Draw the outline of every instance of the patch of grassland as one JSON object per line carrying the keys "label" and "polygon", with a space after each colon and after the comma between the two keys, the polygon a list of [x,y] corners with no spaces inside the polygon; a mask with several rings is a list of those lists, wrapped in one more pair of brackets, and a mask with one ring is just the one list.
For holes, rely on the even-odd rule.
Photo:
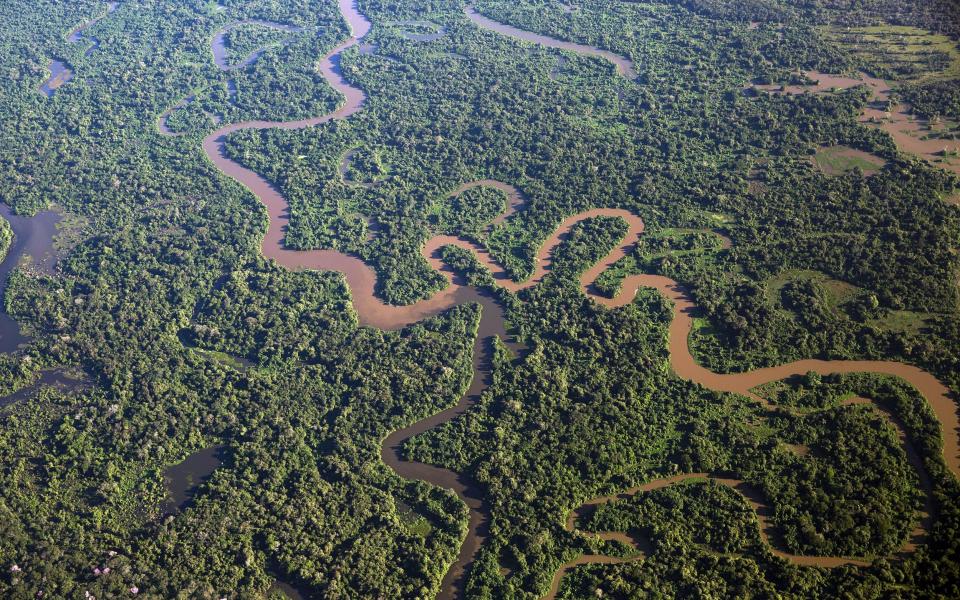
{"label": "patch of grassland", "polygon": [[882,317],[869,321],[867,325],[890,331],[894,331],[911,334],[920,334],[927,325],[930,317],[923,313],[919,313],[911,311],[890,311]]}
{"label": "patch of grassland", "polygon": [[858,287],[849,283],[829,278],[824,274],[817,271],[803,270],[788,270],[768,279],[766,283],[766,296],[769,304],[775,306],[779,304],[779,295],[781,290],[788,282],[800,279],[811,279],[820,284],[826,292],[830,310],[837,311],[841,304],[854,298],[860,291]]}
{"label": "patch of grassland", "polygon": [[960,78],[960,50],[951,38],[914,27],[884,25],[859,28],[831,28],[826,31],[827,37],[845,47],[868,67],[878,71],[879,75],[901,81],[916,82]]}
{"label": "patch of grassland", "polygon": [[813,158],[817,167],[824,173],[831,176],[835,176],[850,172],[859,167],[866,175],[875,174],[886,162],[867,153],[844,146],[832,146],[819,149]]}

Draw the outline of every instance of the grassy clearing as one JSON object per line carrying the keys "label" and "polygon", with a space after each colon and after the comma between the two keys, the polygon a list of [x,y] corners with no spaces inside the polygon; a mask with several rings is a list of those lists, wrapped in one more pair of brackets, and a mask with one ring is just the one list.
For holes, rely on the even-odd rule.
{"label": "grassy clearing", "polygon": [[838,176],[852,171],[858,167],[868,176],[875,173],[883,167],[886,161],[868,153],[844,146],[832,146],[819,149],[814,157],[814,164],[825,174],[831,176]]}
{"label": "grassy clearing", "polygon": [[192,345],[191,349],[223,365],[239,371],[245,371],[253,367],[252,363],[221,351],[209,350],[193,346]]}
{"label": "grassy clearing", "polygon": [[[862,292],[860,288],[852,284],[830,278],[821,272],[801,270],[789,270],[769,279],[766,283],[766,296],[769,306],[780,309],[780,291],[789,282],[805,279],[815,281],[825,292],[827,307],[838,318],[850,318],[844,308],[845,304],[856,299]],[[882,315],[864,322],[865,325],[887,331],[920,336],[936,314],[901,310],[884,310]]]}
{"label": "grassy clearing", "polygon": [[407,504],[401,500],[397,500],[396,503],[397,514],[411,536],[427,537],[433,530],[433,526],[427,518],[420,514]]}
{"label": "grassy clearing", "polygon": [[646,247],[641,255],[648,258],[656,258],[668,256],[679,256],[711,250],[718,250],[728,245],[728,238],[722,234],[711,229],[681,228],[664,228],[648,234],[644,239]]}
{"label": "grassy clearing", "polygon": [[947,36],[936,34],[916,27],[884,25],[861,28],[830,28],[825,32],[828,38],[843,46],[866,65],[880,69],[902,81],[916,82],[960,78],[960,50],[955,42]]}
{"label": "grassy clearing", "polygon": [[58,256],[65,256],[82,241],[91,235],[91,230],[89,220],[81,216],[70,213],[63,213],[63,217],[57,224],[57,233],[53,240],[54,250]]}
{"label": "grassy clearing", "polygon": [[893,331],[916,335],[920,334],[927,325],[930,319],[930,315],[909,311],[890,311],[889,313],[878,319],[869,320],[867,324],[884,330]]}
{"label": "grassy clearing", "polygon": [[727,215],[718,213],[707,213],[711,219],[715,221],[719,224],[728,224],[733,222],[734,220],[733,218]]}
{"label": "grassy clearing", "polygon": [[791,281],[802,279],[812,279],[821,285],[827,293],[828,305],[831,310],[837,311],[842,304],[856,297],[860,290],[857,286],[839,280],[831,279],[821,272],[809,270],[788,270],[768,279],[765,284],[767,301],[772,306],[779,306],[779,294],[783,287]]}

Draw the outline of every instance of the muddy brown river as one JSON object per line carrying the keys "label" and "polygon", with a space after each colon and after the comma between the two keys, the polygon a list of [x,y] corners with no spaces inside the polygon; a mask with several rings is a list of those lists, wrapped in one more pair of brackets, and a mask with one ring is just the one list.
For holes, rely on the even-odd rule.
{"label": "muddy brown river", "polygon": [[634,64],[631,60],[610,51],[582,44],[560,40],[544,35],[517,28],[494,20],[479,13],[472,6],[468,5],[464,9],[464,14],[475,24],[485,29],[507,36],[546,47],[564,50],[587,56],[592,56],[602,58],[614,64],[618,72],[628,79],[635,79],[637,75]]}
{"label": "muddy brown river", "polygon": [[[703,472],[679,474],[654,480],[614,495],[601,496],[591,499],[569,513],[565,525],[566,531],[577,532],[576,521],[599,505],[693,480],[709,480],[738,491],[757,515],[760,536],[774,555],[801,566],[832,568],[847,565],[864,567],[870,565],[870,561],[864,558],[797,555],[778,549],[779,541],[777,531],[772,522],[773,510],[766,502],[760,490],[737,478],[722,477]],[[910,440],[904,425],[897,415],[888,409],[866,398],[855,397],[844,401],[842,405],[870,405],[884,416],[894,428],[905,451],[908,461],[917,473],[922,488],[925,494],[924,507],[914,528],[900,549],[897,558],[905,558],[927,540],[927,533],[937,513],[933,492],[933,485],[922,459]],[[582,555],[563,564],[554,576],[549,591],[541,600],[553,600],[559,591],[563,576],[578,565],[593,564],[614,564],[644,559],[651,551],[649,540],[619,532],[590,532],[585,535],[592,535],[604,540],[615,540],[633,548],[636,554],[626,557],[614,557],[603,555]]]}
{"label": "muddy brown river", "polygon": [[[432,267],[447,274],[450,284],[431,297],[408,306],[390,306],[376,296],[376,272],[357,257],[330,250],[292,250],[283,245],[290,210],[284,196],[262,176],[227,157],[224,151],[226,136],[243,129],[302,129],[345,118],[361,109],[366,97],[362,91],[346,82],[338,66],[341,53],[354,46],[368,33],[372,24],[355,8],[353,0],[339,0],[339,7],[353,34],[322,59],[317,67],[330,85],[345,97],[340,107],[330,113],[297,121],[251,121],[223,126],[203,139],[203,152],[224,174],[246,186],[265,205],[270,223],[261,244],[263,255],[290,269],[334,270],[343,274],[351,291],[353,307],[362,325],[393,331],[465,302],[478,302],[483,310],[473,354],[474,376],[470,386],[457,405],[387,436],[382,443],[381,459],[401,477],[421,480],[454,491],[470,508],[469,528],[458,557],[442,581],[438,598],[453,598],[462,595],[463,581],[487,534],[489,514],[482,500],[482,491],[467,477],[439,467],[405,460],[401,447],[406,439],[450,421],[470,408],[491,382],[490,347],[494,335],[504,341],[518,354],[522,350],[509,342],[502,308],[486,294],[453,277],[435,253],[449,243],[475,252],[479,261],[491,271],[498,285],[513,292],[538,284],[550,267],[551,253],[570,229],[581,221],[598,216],[621,217],[630,228],[623,242],[579,278],[584,294],[612,310],[630,303],[639,287],[654,287],[675,303],[673,319],[669,329],[670,363],[676,375],[711,389],[742,394],[769,406],[751,390],[756,386],[806,372],[834,373],[867,371],[898,376],[917,387],[933,407],[944,429],[944,454],[951,471],[958,473],[958,414],[949,390],[932,376],[914,366],[893,362],[859,361],[800,361],[777,367],[736,374],[715,374],[697,364],[689,351],[687,339],[691,329],[694,305],[683,286],[663,276],[637,275],[626,277],[621,292],[613,300],[592,293],[592,281],[635,246],[643,231],[643,220],[623,209],[599,208],[565,218],[540,247],[533,276],[523,282],[513,282],[484,248],[458,237],[438,236],[427,241],[421,252]],[[632,63],[607,51],[553,39],[500,24],[467,8],[466,17],[482,28],[547,46],[602,57],[614,63],[623,76],[634,76]],[[522,194],[507,183],[488,181],[466,182],[451,195],[477,185],[491,185],[505,191],[510,199],[509,209],[497,220],[501,221],[522,206]],[[581,562],[612,562],[621,560],[608,557],[581,557]],[[627,539],[624,534],[610,533],[611,539]],[[752,500],[759,514],[764,509],[758,500]]]}

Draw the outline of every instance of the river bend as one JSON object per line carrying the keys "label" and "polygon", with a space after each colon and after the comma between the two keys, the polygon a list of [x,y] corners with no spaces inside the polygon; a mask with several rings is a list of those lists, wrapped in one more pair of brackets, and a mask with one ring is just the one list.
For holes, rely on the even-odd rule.
{"label": "river bend", "polygon": [[[382,444],[382,458],[401,478],[418,479],[453,490],[470,508],[469,528],[458,557],[441,584],[439,598],[452,598],[461,594],[463,580],[484,539],[489,516],[480,491],[467,477],[435,466],[405,460],[400,449],[406,439],[447,422],[466,411],[490,383],[490,341],[494,335],[508,342],[502,310],[489,296],[452,278],[449,285],[429,298],[408,306],[387,305],[375,295],[376,273],[358,257],[331,250],[291,250],[282,243],[290,212],[286,199],[262,176],[227,157],[224,149],[227,135],[243,129],[301,129],[348,117],[362,108],[366,95],[346,81],[338,67],[340,53],[356,45],[370,31],[371,23],[355,8],[353,0],[338,0],[340,9],[353,34],[320,60],[319,70],[330,85],[345,97],[340,107],[330,113],[296,121],[251,121],[223,126],[204,138],[201,149],[220,171],[249,188],[268,210],[269,224],[261,245],[263,255],[290,269],[334,270],[342,273],[350,287],[353,305],[362,325],[386,329],[398,329],[465,302],[479,302],[483,309],[473,357],[475,373],[468,391],[455,406],[387,436]],[[644,230],[641,218],[623,209],[600,208],[567,217],[540,246],[534,274],[524,282],[513,282],[483,247],[457,237],[437,236],[427,241],[421,252],[432,268],[448,272],[436,254],[441,247],[452,244],[470,250],[491,273],[498,285],[513,292],[538,284],[549,269],[551,253],[575,224],[595,216],[620,217],[628,223],[628,233],[621,243],[580,277],[583,293],[598,303],[613,309],[630,303],[640,287],[654,287],[674,302],[674,314],[669,330],[670,363],[676,375],[715,390],[742,394],[763,403],[751,390],[761,384],[812,371],[822,373],[873,372],[898,376],[915,386],[931,404],[944,429],[944,456],[953,474],[958,474],[958,414],[949,390],[933,376],[913,366],[895,362],[810,360],[738,374],[715,374],[700,366],[690,354],[688,343],[694,305],[683,286],[663,276],[635,275],[625,278],[620,294],[610,299],[592,293],[594,279],[633,248]],[[607,58],[627,77],[634,75],[630,62],[602,50],[559,41],[497,23],[467,8],[467,17],[481,27],[548,46]],[[465,183],[457,192],[476,185],[493,185],[507,192],[512,202],[500,221],[522,204],[520,193],[506,183],[483,181]],[[594,557],[596,562],[612,562],[611,557]]]}

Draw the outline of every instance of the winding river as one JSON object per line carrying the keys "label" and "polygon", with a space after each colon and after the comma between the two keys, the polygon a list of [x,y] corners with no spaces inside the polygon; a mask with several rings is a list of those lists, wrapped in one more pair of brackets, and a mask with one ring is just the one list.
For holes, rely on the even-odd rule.
{"label": "winding river", "polygon": [[85,38],[90,41],[90,45],[83,55],[88,56],[99,47],[100,41],[98,38],[83,34],[86,30],[116,10],[118,6],[118,2],[113,1],[107,3],[106,11],[99,16],[82,24],[73,30],[67,37],[68,41],[72,43],[79,43]]}
{"label": "winding river", "polygon": [[[74,76],[73,70],[63,61],[52,59],[49,63],[50,77],[39,87],[39,91],[48,97],[52,97],[60,87],[69,82]],[[84,31],[115,11],[118,6],[118,2],[108,2],[104,13],[78,26],[67,35],[67,40],[72,43],[78,43],[87,38],[90,42],[90,47],[84,52],[84,56],[88,56],[99,47],[99,38],[84,35]]]}
{"label": "winding river", "polygon": [[551,48],[564,50],[587,56],[599,57],[605,59],[614,64],[618,72],[628,79],[635,79],[637,75],[634,64],[630,59],[606,50],[590,46],[562,40],[520,29],[491,19],[478,12],[472,6],[468,5],[464,7],[464,14],[475,24],[482,28],[507,36]]}
{"label": "winding river", "polygon": [[[465,575],[486,536],[489,516],[482,500],[482,491],[467,477],[439,467],[405,460],[401,445],[411,437],[450,421],[469,409],[490,383],[491,340],[494,335],[508,342],[502,308],[488,296],[452,276],[437,255],[438,249],[450,243],[475,252],[479,261],[491,271],[498,285],[513,292],[538,284],[550,267],[552,250],[562,243],[562,238],[577,223],[596,216],[621,217],[630,227],[622,243],[579,278],[584,293],[598,303],[613,309],[630,303],[639,287],[654,287],[674,302],[674,315],[669,330],[670,363],[676,375],[712,389],[746,395],[768,407],[767,403],[751,391],[756,386],[813,370],[824,374],[868,371],[899,376],[917,387],[933,407],[944,429],[944,453],[948,466],[956,474],[960,466],[957,411],[949,390],[932,376],[916,367],[895,362],[810,360],[738,374],[715,374],[699,366],[690,353],[687,340],[692,324],[693,301],[679,283],[662,276],[636,275],[625,278],[621,291],[614,299],[597,296],[590,287],[596,278],[630,250],[643,233],[643,220],[623,209],[600,208],[567,217],[540,247],[534,275],[525,282],[513,282],[484,248],[458,237],[438,236],[427,241],[422,252],[431,267],[447,274],[451,284],[430,298],[408,306],[391,306],[375,296],[376,273],[357,257],[330,250],[291,250],[282,243],[289,218],[288,204],[276,188],[258,174],[227,157],[224,149],[227,135],[243,129],[301,129],[348,117],[362,108],[366,95],[345,80],[338,67],[341,53],[358,44],[372,26],[350,0],[339,0],[339,7],[353,34],[319,61],[319,70],[331,86],[345,96],[343,104],[333,112],[304,120],[279,122],[251,121],[223,126],[204,138],[201,149],[221,172],[249,188],[267,209],[270,223],[260,246],[264,255],[286,268],[341,271],[350,287],[354,309],[362,325],[393,330],[424,319],[464,302],[479,302],[483,310],[473,354],[474,376],[469,389],[457,405],[385,437],[380,456],[401,477],[420,480],[452,490],[470,507],[469,529],[457,559],[441,582],[440,599],[460,596]],[[480,27],[547,46],[607,58],[626,77],[634,75],[632,63],[608,52],[534,34],[492,21],[468,8],[467,17]],[[497,181],[467,182],[452,194],[477,185],[491,185],[507,192],[512,201],[500,221],[522,205],[522,197],[513,187]],[[590,557],[593,562],[614,562],[611,557]],[[826,565],[834,559],[818,557],[816,564]]]}
{"label": "winding river", "polygon": [[[767,504],[761,491],[740,479],[702,472],[679,474],[654,480],[615,495],[602,496],[589,500],[576,509],[570,512],[565,523],[565,529],[570,532],[578,531],[575,523],[589,511],[603,504],[690,481],[709,480],[739,492],[757,515],[760,535],[772,554],[798,565],[831,568],[847,565],[865,567],[870,565],[870,561],[863,558],[814,556],[794,554],[780,550],[775,542],[778,538],[776,529],[772,522],[773,509]],[[868,404],[885,416],[896,431],[910,464],[916,471],[925,496],[924,505],[921,517],[907,539],[901,546],[898,556],[902,558],[914,552],[926,540],[928,531],[935,517],[937,508],[934,502],[933,485],[922,459],[910,440],[904,425],[897,415],[888,409],[865,398],[855,397],[841,402],[843,406]],[[644,559],[650,553],[651,547],[649,540],[621,532],[592,532],[588,534],[603,540],[615,540],[633,548],[635,552],[632,556],[618,557],[603,555],[582,555],[562,565],[553,578],[549,591],[541,600],[553,600],[559,591],[563,576],[577,566],[587,564],[614,564]]]}
{"label": "winding river", "polygon": [[239,62],[231,64],[229,60],[229,53],[226,43],[226,34],[235,28],[247,25],[253,25],[292,34],[303,31],[302,27],[271,22],[262,20],[251,19],[232,23],[222,28],[214,34],[211,47],[216,65],[223,71],[235,70],[248,66],[257,60],[269,47],[278,45],[283,42],[274,43],[254,50]]}

